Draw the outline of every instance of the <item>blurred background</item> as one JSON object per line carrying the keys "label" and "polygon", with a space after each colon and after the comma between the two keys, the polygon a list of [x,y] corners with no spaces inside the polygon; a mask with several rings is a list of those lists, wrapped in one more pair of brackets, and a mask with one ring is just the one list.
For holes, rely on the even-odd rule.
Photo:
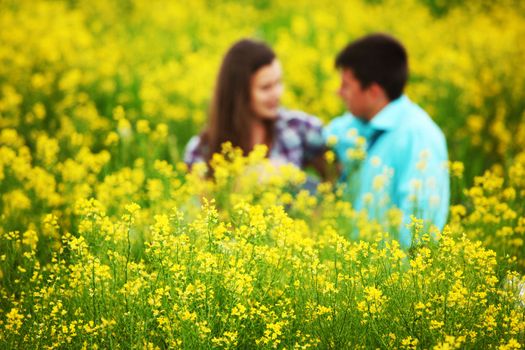
{"label": "blurred background", "polygon": [[[149,170],[158,159],[177,165],[186,141],[203,127],[218,67],[227,48],[241,37],[264,39],[275,49],[284,66],[285,95],[283,106],[305,110],[327,122],[345,111],[337,93],[339,76],[334,67],[334,56],[348,42],[367,33],[383,31],[398,37],[408,48],[411,76],[407,94],[429,112],[446,134],[451,160],[465,163],[459,188],[472,185],[474,177],[489,168],[501,176],[525,147],[525,44],[525,2],[514,0],[456,2],[448,0],[373,0],[320,2],[304,0],[291,2],[273,1],[153,1],[131,0],[94,1],[18,1],[2,0],[0,6],[0,144],[15,150],[39,173],[20,177],[2,173],[1,192],[5,193],[16,187],[48,189],[48,195],[35,195],[43,200],[40,207],[56,207],[56,203],[65,203],[64,196],[86,197],[96,192],[97,184],[109,174],[131,167],[139,160]],[[4,196],[1,205],[4,210],[19,195]],[[36,177],[48,185],[24,185],[25,180]],[[11,159],[4,154],[5,164]],[[457,194],[452,201],[460,202]]]}
{"label": "blurred background", "polygon": [[[464,161],[466,182],[490,167],[504,168],[525,145],[525,68],[525,45],[521,44],[525,33],[525,4],[520,1],[467,1],[461,3],[447,0],[359,1],[320,2],[303,0],[290,3],[275,1],[153,1],[131,0],[109,1],[16,1],[2,0],[0,4],[0,124],[3,133],[8,128],[15,129],[33,151],[46,142],[56,143],[55,161],[60,162],[75,156],[84,146],[96,153],[106,149],[112,154],[108,169],[117,169],[140,157],[161,158],[174,162],[178,161],[185,142],[203,126],[218,66],[226,49],[240,37],[255,37],[266,41],[275,48],[284,66],[286,93],[283,103],[286,107],[302,109],[318,116],[326,122],[345,111],[336,94],[339,76],[333,65],[335,54],[349,41],[367,33],[383,31],[398,37],[409,49],[411,74],[408,95],[427,110],[447,134],[451,160]],[[51,150],[42,145],[45,154],[37,157],[50,157]]]}

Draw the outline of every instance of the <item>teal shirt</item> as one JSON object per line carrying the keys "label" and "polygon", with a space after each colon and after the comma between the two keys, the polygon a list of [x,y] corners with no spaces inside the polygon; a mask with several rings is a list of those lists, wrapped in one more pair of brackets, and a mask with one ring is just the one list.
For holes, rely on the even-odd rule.
{"label": "teal shirt", "polygon": [[366,209],[369,216],[383,222],[388,209],[394,206],[402,210],[404,220],[399,230],[399,239],[402,246],[409,247],[411,242],[410,230],[405,227],[410,221],[410,215],[414,215],[442,229],[447,219],[450,195],[447,146],[443,133],[426,112],[404,95],[386,105],[368,124],[348,113],[333,120],[323,131],[326,142],[334,151],[343,168],[341,180],[348,184],[348,190],[353,202],[354,208],[358,210]]}

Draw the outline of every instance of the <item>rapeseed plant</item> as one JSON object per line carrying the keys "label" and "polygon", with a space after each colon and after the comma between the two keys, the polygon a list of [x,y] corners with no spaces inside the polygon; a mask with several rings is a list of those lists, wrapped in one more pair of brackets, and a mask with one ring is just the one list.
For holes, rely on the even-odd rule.
{"label": "rapeseed plant", "polygon": [[[46,347],[79,348],[213,348],[485,348],[518,349],[525,341],[524,291],[525,175],[523,92],[525,77],[519,69],[525,53],[517,43],[524,34],[523,4],[501,0],[490,5],[458,5],[434,18],[435,7],[414,0],[373,2],[347,1],[325,6],[311,0],[286,4],[192,2],[161,4],[136,0],[129,2],[1,2],[0,18],[0,179],[0,344],[6,348]],[[382,220],[370,220],[366,212],[357,212],[345,199],[345,189],[322,182],[314,193],[302,189],[307,175],[292,166],[273,167],[265,158],[267,149],[259,147],[244,158],[230,143],[210,161],[211,173],[204,163],[189,170],[180,160],[180,148],[202,126],[214,76],[224,49],[240,36],[255,36],[270,42],[282,60],[288,89],[283,102],[288,107],[305,109],[327,120],[344,109],[333,95],[338,83],[331,58],[347,41],[368,31],[387,30],[405,42],[411,55],[412,78],[408,94],[427,108],[447,133],[452,161],[449,167],[455,186],[448,228],[439,233],[426,228],[416,217],[412,222],[413,242],[411,250],[403,250],[396,239],[403,215],[394,207],[385,212]],[[369,195],[369,204],[388,203],[381,191],[390,177],[387,170],[372,181],[376,192]],[[349,167],[363,159],[366,144],[356,139],[358,147],[349,154]],[[433,184],[420,180],[412,185],[421,192]],[[381,159],[371,159],[374,166],[381,167]],[[410,13],[411,27],[403,20]],[[424,153],[419,169],[425,170]]]}

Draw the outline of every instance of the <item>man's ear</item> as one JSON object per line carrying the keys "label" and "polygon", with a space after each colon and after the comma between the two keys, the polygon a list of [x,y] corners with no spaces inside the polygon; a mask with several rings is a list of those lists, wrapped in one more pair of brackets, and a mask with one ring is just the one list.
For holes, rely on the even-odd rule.
{"label": "man's ear", "polygon": [[386,92],[385,92],[384,88],[379,85],[378,83],[374,82],[370,84],[370,85],[368,88],[370,93],[374,100],[381,99],[381,100],[387,98]]}
{"label": "man's ear", "polygon": [[377,83],[372,83],[368,88],[368,93],[371,99],[381,104],[385,104],[389,102],[389,100],[388,96],[382,86]]}

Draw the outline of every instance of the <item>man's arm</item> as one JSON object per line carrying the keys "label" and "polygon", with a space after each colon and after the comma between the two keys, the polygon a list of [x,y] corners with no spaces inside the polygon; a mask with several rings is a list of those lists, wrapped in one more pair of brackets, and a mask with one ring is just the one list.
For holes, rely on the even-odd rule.
{"label": "man's arm", "polygon": [[411,220],[409,216],[413,215],[418,218],[424,219],[426,226],[433,224],[441,230],[446,222],[450,197],[449,180],[447,165],[448,158],[445,141],[443,135],[429,135],[423,132],[413,132],[407,136],[404,152],[400,152],[397,161],[395,180],[396,205],[403,211],[403,223],[400,229],[400,243],[406,248],[410,246],[413,238],[410,230],[405,227]]}

